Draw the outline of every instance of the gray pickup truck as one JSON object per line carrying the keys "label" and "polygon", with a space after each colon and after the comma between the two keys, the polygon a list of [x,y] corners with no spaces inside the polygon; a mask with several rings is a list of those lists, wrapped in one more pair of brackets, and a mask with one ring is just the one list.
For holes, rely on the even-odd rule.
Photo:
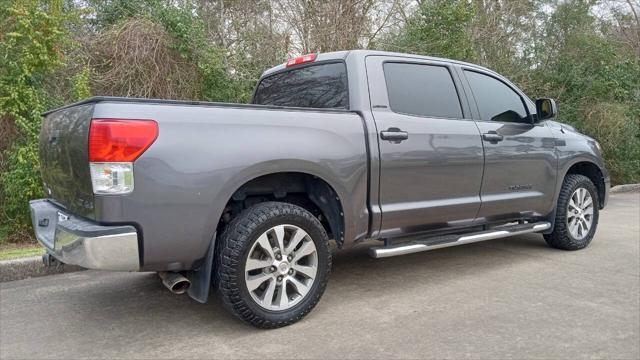
{"label": "gray pickup truck", "polygon": [[610,183],[598,142],[555,120],[557,111],[553,99],[531,100],[507,79],[488,69],[463,62],[404,54],[358,50],[306,55],[264,72],[249,105],[103,97],[95,97],[45,113],[40,139],[41,168],[47,199],[30,201],[31,213],[37,239],[46,249],[45,262],[73,264],[92,269],[158,272],[165,285],[175,293],[187,293],[198,302],[206,302],[211,288],[219,292],[225,307],[239,318],[257,327],[270,328],[290,324],[302,318],[316,305],[324,291],[331,270],[331,247],[346,248],[370,238],[382,241],[368,248],[374,259],[529,233],[542,233],[549,246],[569,251],[587,247],[597,228],[599,210],[606,205]]}

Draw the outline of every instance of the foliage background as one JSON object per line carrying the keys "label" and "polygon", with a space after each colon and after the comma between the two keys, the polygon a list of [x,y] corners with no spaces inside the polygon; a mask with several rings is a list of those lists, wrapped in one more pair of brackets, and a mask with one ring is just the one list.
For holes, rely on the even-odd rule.
{"label": "foliage background", "polygon": [[602,145],[614,183],[640,183],[640,0],[205,0],[0,0],[0,242],[32,241],[27,200],[42,196],[37,149],[37,141],[42,111],[93,95],[104,95],[242,102],[248,101],[254,84],[263,70],[284,61],[287,57],[310,52],[365,48],[415,53],[465,60],[487,66],[510,78],[532,98],[546,96],[556,98],[561,119],[597,139]]}

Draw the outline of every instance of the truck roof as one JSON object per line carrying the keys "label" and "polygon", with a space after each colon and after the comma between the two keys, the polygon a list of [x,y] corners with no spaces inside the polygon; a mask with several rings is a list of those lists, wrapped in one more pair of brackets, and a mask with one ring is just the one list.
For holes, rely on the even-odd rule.
{"label": "truck roof", "polygon": [[[493,70],[471,63],[451,59],[420,55],[403,53],[374,50],[367,50],[360,49],[356,50],[336,51],[335,52],[317,53],[316,61],[339,60],[343,60],[350,56],[359,57],[364,58],[368,56],[380,56],[401,57],[426,60],[435,61],[454,63],[459,65],[463,65],[495,73]],[[285,69],[285,63],[282,63],[267,70],[262,74],[261,78]]]}

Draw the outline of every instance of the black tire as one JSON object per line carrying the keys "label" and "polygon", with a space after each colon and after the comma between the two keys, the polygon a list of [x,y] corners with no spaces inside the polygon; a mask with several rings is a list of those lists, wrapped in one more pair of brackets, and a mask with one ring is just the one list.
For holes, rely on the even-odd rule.
{"label": "black tire", "polygon": [[[590,179],[585,176],[576,174],[570,174],[565,177],[559,196],[557,204],[554,231],[549,234],[545,234],[544,237],[548,245],[554,248],[565,250],[577,250],[582,249],[589,245],[593,238],[598,225],[599,213],[599,202],[597,189]],[[573,236],[569,230],[569,225],[567,221],[567,211],[571,197],[578,188],[586,189],[589,193],[593,202],[593,213],[591,226],[586,236],[580,239]]]}
{"label": "black tire", "polygon": [[[261,328],[276,328],[288,325],[299,321],[313,309],[320,299],[325,290],[331,269],[331,254],[329,250],[328,237],[325,230],[317,218],[303,208],[292,204],[276,202],[264,202],[247,209],[230,222],[218,240],[216,260],[215,284],[222,299],[225,308],[234,315],[250,325]],[[253,245],[261,234],[275,226],[286,224],[294,225],[306,231],[316,247],[318,263],[316,277],[307,294],[294,306],[286,310],[274,311],[263,308],[252,298],[245,282],[245,262]]]}

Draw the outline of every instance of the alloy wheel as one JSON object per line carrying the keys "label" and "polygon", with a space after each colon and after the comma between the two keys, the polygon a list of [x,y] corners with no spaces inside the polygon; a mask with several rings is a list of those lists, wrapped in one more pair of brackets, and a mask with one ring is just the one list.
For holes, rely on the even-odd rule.
{"label": "alloy wheel", "polygon": [[588,235],[593,223],[594,204],[592,196],[587,189],[580,187],[575,190],[570,198],[567,208],[567,225],[570,233],[576,240],[580,240],[584,238]]}
{"label": "alloy wheel", "polygon": [[298,226],[286,224],[272,227],[259,236],[251,247],[245,263],[245,284],[253,300],[261,307],[273,311],[280,311],[289,309],[299,303],[309,292],[315,280],[318,268],[318,256],[315,244],[307,232]]}

